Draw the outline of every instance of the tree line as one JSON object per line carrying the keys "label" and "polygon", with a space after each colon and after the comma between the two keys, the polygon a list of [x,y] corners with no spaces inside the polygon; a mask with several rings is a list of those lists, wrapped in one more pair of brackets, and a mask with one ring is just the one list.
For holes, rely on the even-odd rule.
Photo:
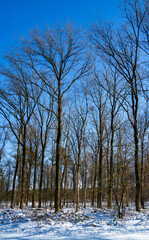
{"label": "tree line", "polygon": [[[54,208],[57,213],[62,206],[68,206],[71,202],[79,211],[80,201],[85,207],[88,200],[92,205],[102,209],[103,202],[107,202],[107,206],[111,208],[114,201],[120,213],[129,202],[135,201],[136,210],[140,212],[140,207],[144,208],[148,199],[149,137],[148,131],[149,123],[148,103],[149,55],[149,6],[148,1],[132,0],[124,0],[122,10],[123,20],[116,28],[114,24],[104,23],[100,18],[85,31],[69,23],[51,28],[47,26],[43,29],[35,28],[31,33],[29,38],[19,40],[19,44],[4,56],[5,61],[0,70],[1,79],[0,98],[0,113],[1,117],[0,136],[0,201],[10,202],[11,209],[17,204],[21,209],[31,201],[33,209],[38,204],[39,209],[44,204]],[[7,147],[11,145],[12,153],[8,158],[7,153]]]}

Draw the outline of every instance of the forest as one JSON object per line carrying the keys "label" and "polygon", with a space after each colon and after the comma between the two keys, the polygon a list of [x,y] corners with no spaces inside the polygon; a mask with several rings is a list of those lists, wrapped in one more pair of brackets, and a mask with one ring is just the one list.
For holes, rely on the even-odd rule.
{"label": "forest", "polygon": [[116,205],[120,218],[125,208],[134,201],[136,212],[144,209],[149,198],[149,4],[148,0],[125,0],[122,9],[122,21],[118,23],[103,22],[100,17],[86,29],[82,29],[74,23],[58,24],[52,27],[47,25],[42,29],[35,27],[26,38],[19,39],[15,46],[5,54],[3,63],[0,67],[0,207],[4,203],[12,209],[16,206],[22,209],[28,205],[34,208],[46,207],[60,213],[61,208],[73,206],[77,213],[82,205],[85,209],[87,205],[101,209],[104,203],[110,210]]}

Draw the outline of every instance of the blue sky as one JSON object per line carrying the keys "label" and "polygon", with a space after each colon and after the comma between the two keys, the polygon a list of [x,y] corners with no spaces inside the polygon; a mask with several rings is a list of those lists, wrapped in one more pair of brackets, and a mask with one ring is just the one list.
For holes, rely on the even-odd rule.
{"label": "blue sky", "polygon": [[117,21],[120,13],[118,6],[121,0],[77,0],[73,1],[67,0],[14,0],[0,0],[0,47],[0,61],[1,61],[3,53],[13,46],[18,37],[24,37],[29,34],[29,30],[33,28],[37,25],[41,27],[43,24],[47,24],[52,25],[60,22],[64,23],[68,20],[72,21],[85,27],[91,23],[89,22],[94,22],[98,13],[100,13],[101,18],[111,21]]}

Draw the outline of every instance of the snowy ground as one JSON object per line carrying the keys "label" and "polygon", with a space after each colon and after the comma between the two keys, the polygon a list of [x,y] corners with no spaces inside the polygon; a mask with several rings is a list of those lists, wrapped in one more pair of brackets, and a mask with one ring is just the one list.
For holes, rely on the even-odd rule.
{"label": "snowy ground", "polygon": [[149,209],[146,209],[139,213],[134,211],[132,207],[126,210],[126,213],[123,219],[117,219],[116,214],[113,210],[103,209],[103,210],[88,208],[85,210],[81,208],[79,213],[75,213],[75,210],[72,208],[62,210],[60,213],[56,214],[52,211],[44,209],[26,209],[22,211],[18,209],[12,209],[6,208],[0,209],[0,240],[7,240],[36,239],[41,239],[58,240],[63,239],[74,240],[78,239],[79,240],[106,240],[110,239],[117,240],[134,240],[138,239],[140,240],[149,239]]}

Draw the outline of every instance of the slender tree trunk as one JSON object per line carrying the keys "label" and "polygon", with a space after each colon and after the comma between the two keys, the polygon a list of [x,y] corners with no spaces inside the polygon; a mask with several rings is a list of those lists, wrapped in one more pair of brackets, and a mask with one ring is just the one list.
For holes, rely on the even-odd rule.
{"label": "slender tree trunk", "polygon": [[107,146],[106,157],[106,161],[107,175],[106,174],[107,182],[107,192],[108,196],[107,201],[107,205],[109,202],[109,181],[110,177],[109,164],[109,141],[108,136],[106,133],[107,139]]}
{"label": "slender tree trunk", "polygon": [[75,204],[75,202],[76,198],[75,200],[76,194],[76,177],[75,166],[73,166],[73,207]]}
{"label": "slender tree trunk", "polygon": [[63,206],[65,206],[66,202],[66,178],[65,176],[64,184],[63,197]]}
{"label": "slender tree trunk", "polygon": [[97,156],[95,156],[95,164],[94,169],[95,167],[94,172],[93,184],[92,195],[91,206],[93,207],[94,206],[95,198],[96,183],[97,177]]}
{"label": "slender tree trunk", "polygon": [[33,188],[32,203],[32,208],[35,208],[35,197],[36,185],[37,171],[37,157],[38,149],[37,146],[35,152],[34,167],[34,173]]}
{"label": "slender tree trunk", "polygon": [[45,146],[43,146],[42,149],[42,155],[41,164],[40,169],[41,167],[40,172],[40,176],[39,191],[39,199],[38,208],[41,208],[41,200],[42,190],[43,176],[43,172],[44,160],[45,150]]}
{"label": "slender tree trunk", "polygon": [[60,79],[58,82],[58,111],[57,115],[58,125],[57,134],[56,151],[56,174],[55,191],[55,212],[59,212],[60,208],[60,169],[61,153],[61,122],[62,107],[61,96],[61,92]]}
{"label": "slender tree trunk", "polygon": [[22,153],[20,157],[19,166],[18,179],[18,185],[17,198],[17,205],[18,207],[20,202],[21,196],[21,169],[22,157]]}
{"label": "slender tree trunk", "polygon": [[20,204],[20,208],[23,209],[24,198],[24,194],[25,188],[24,190],[25,175],[25,168],[26,152],[26,125],[24,125],[23,134],[23,152],[22,165],[22,169],[21,184],[21,197]]}
{"label": "slender tree trunk", "polygon": [[65,207],[65,203],[67,208],[68,208],[68,172],[67,165],[67,161],[66,159],[66,164],[65,177],[64,191],[64,199],[63,204]]}
{"label": "slender tree trunk", "polygon": [[46,201],[46,205],[47,207],[47,203],[49,199],[49,194],[50,196],[49,192],[49,188],[50,178],[50,169],[49,166],[46,172],[46,182],[45,195]]}
{"label": "slender tree trunk", "polygon": [[[18,145],[17,154],[16,163],[14,175],[13,180],[13,184],[11,198],[11,203],[10,208],[13,208],[14,200],[15,189],[16,179],[17,174],[18,170],[19,163],[20,157],[20,144],[18,140]],[[19,141],[20,139],[20,135],[21,135],[19,132]]]}
{"label": "slender tree trunk", "polygon": [[113,149],[114,135],[113,120],[113,114],[111,117],[111,136],[110,151],[111,149],[110,156],[110,171],[109,176],[110,174],[109,178],[110,176],[109,181],[109,182],[108,186],[109,184],[108,191],[108,208],[112,208],[112,197],[113,181]]}
{"label": "slender tree trunk", "polygon": [[[84,170],[83,168],[81,174],[82,183],[81,186],[82,184],[81,195],[81,199],[82,205],[83,207],[84,199],[84,188],[85,174]],[[84,168],[84,166],[82,167]]]}
{"label": "slender tree trunk", "polygon": [[141,142],[141,175],[140,179],[141,183],[140,181],[141,189],[141,206],[144,210],[144,195],[143,186],[143,182],[144,168],[144,146],[143,145],[144,141],[144,137],[142,137]]}
{"label": "slender tree trunk", "polygon": [[51,173],[50,186],[50,208],[52,208],[53,198],[53,165],[54,167],[53,161],[53,157],[52,159],[52,164],[51,169]]}
{"label": "slender tree trunk", "polygon": [[68,170],[67,168],[66,175],[66,206],[68,209],[68,195],[69,189],[68,176]]}
{"label": "slender tree trunk", "polygon": [[79,192],[80,188],[80,154],[78,157],[77,172],[77,187],[76,191],[77,189],[76,195],[77,193],[77,198],[76,201],[77,199],[76,206],[76,212],[80,211],[79,210],[79,206],[80,194],[80,190]]}
{"label": "slender tree trunk", "polygon": [[[27,184],[26,187],[27,185],[26,190],[26,206],[28,206],[29,197],[30,189],[30,179],[31,175],[32,161],[32,156],[31,156],[29,160],[29,168],[26,181],[27,181]],[[32,150],[30,148],[30,152],[32,155]]]}
{"label": "slender tree trunk", "polygon": [[99,114],[100,130],[99,129],[100,133],[99,140],[100,138],[99,147],[99,163],[98,178],[98,189],[97,202],[97,206],[98,208],[102,208],[102,169],[103,153],[103,127],[102,114],[101,110],[102,112],[101,99],[101,94],[100,97],[100,101]]}
{"label": "slender tree trunk", "polygon": [[[103,158],[102,160],[103,156],[103,148],[102,143],[103,145],[102,140],[102,130],[101,128],[100,135],[100,146],[99,161],[99,168],[98,175],[99,173],[98,178],[98,191],[97,202],[97,206],[98,208],[102,208],[102,164]],[[102,129],[102,126],[101,127]]]}
{"label": "slender tree trunk", "polygon": [[65,189],[64,196],[64,206],[66,204],[67,209],[68,207],[68,163],[66,158],[66,165],[65,178],[65,186],[64,191]]}
{"label": "slender tree trunk", "polygon": [[87,181],[87,164],[85,159],[85,173],[84,186],[84,208],[86,208],[86,195]]}
{"label": "slender tree trunk", "polygon": [[60,186],[60,197],[61,195],[60,200],[60,205],[61,205],[63,197],[64,197],[64,191],[63,191],[65,187],[63,187],[64,178],[65,174],[65,170],[66,166],[64,164],[64,168],[62,174]]}
{"label": "slender tree trunk", "polygon": [[135,121],[134,129],[134,133],[135,149],[135,168],[136,184],[136,197],[135,201],[136,205],[136,211],[140,211],[140,189],[141,191],[140,184],[139,168],[139,164],[138,149],[138,134],[137,125],[137,121]]}

